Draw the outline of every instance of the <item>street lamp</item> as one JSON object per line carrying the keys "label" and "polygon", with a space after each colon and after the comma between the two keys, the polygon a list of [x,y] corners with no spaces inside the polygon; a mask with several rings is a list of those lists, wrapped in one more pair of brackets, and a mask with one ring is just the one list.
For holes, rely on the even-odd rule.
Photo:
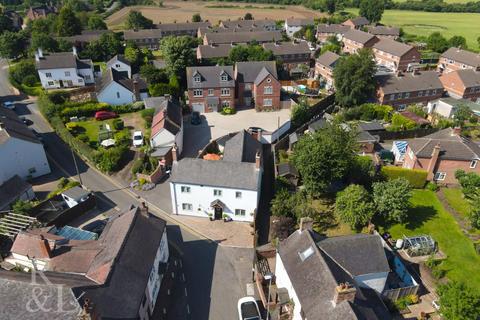
{"label": "street lamp", "polygon": [[265,280],[269,280],[268,292],[267,301],[267,311],[266,320],[269,320],[269,309],[270,295],[271,283],[274,276],[274,274],[270,272],[269,272],[265,274],[264,277]]}

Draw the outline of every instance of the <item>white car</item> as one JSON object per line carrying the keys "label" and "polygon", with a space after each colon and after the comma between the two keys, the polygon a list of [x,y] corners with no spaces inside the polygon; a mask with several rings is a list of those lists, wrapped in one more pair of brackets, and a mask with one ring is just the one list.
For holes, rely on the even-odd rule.
{"label": "white car", "polygon": [[256,301],[253,297],[247,296],[247,297],[240,298],[238,302],[238,306],[239,320],[262,320],[258,306]]}
{"label": "white car", "polygon": [[3,106],[8,109],[11,110],[15,110],[15,103],[11,101],[5,101],[7,102],[3,102]]}
{"label": "white car", "polygon": [[133,146],[136,147],[141,147],[143,144],[143,135],[141,131],[135,131],[132,138],[133,142]]}

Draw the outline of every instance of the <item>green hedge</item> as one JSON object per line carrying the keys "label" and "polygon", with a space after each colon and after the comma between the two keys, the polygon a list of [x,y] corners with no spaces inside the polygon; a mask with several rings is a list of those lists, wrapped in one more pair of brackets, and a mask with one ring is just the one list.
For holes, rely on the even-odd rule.
{"label": "green hedge", "polygon": [[413,188],[424,188],[426,182],[427,176],[427,171],[423,170],[413,169],[407,169],[399,167],[391,166],[384,166],[381,170],[382,174],[386,179],[391,180],[396,179],[402,177],[409,181]]}
{"label": "green hedge", "polygon": [[60,112],[61,116],[67,118],[75,116],[80,117],[84,116],[86,117],[90,117],[94,116],[95,112],[104,110],[116,112],[118,114],[133,112],[143,109],[143,104],[134,104],[120,105],[114,106],[104,103],[93,102],[81,103],[74,103],[68,102],[64,104],[64,108]]}

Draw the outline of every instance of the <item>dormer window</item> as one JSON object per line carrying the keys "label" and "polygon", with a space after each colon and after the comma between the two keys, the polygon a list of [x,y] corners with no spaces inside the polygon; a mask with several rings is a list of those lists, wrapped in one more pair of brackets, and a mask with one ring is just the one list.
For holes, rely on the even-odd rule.
{"label": "dormer window", "polygon": [[221,75],[221,81],[228,81],[228,76],[224,71]]}
{"label": "dormer window", "polygon": [[200,75],[195,75],[194,78],[194,82],[199,83],[201,82],[201,78]]}

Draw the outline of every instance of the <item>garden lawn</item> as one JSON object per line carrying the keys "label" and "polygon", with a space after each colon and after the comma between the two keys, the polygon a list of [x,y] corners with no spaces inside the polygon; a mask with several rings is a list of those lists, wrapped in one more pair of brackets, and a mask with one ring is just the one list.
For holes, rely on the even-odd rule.
{"label": "garden lawn", "polygon": [[438,243],[441,251],[447,255],[447,260],[442,263],[442,269],[446,270],[448,279],[461,281],[466,283],[480,291],[480,273],[478,272],[480,264],[480,256],[476,254],[472,242],[464,236],[453,217],[444,209],[434,192],[427,190],[414,190],[411,202],[413,207],[410,212],[409,222],[405,224],[399,224],[391,226],[388,230],[394,238],[400,238],[404,235],[410,236],[426,234],[432,236]]}
{"label": "garden lawn", "polygon": [[450,206],[454,209],[460,214],[465,217],[467,217],[471,210],[470,205],[467,201],[463,196],[461,189],[457,188],[444,188],[443,191],[444,195]]}
{"label": "garden lawn", "polygon": [[102,125],[109,124],[112,130],[113,130],[113,128],[112,119],[101,121],[97,121],[93,118],[90,120],[75,122],[77,125],[85,129],[84,133],[88,136],[90,141],[93,142],[98,142],[98,134],[100,129],[100,125]]}
{"label": "garden lawn", "polygon": [[[385,10],[381,22],[384,24],[403,28],[404,32],[421,36],[427,36],[436,31],[440,32],[447,39],[455,35],[465,36],[467,44],[470,49],[479,50],[479,46],[476,39],[480,36],[480,14],[476,13],[444,13],[416,11],[396,10]],[[348,9],[346,11],[358,14],[358,9]]]}

